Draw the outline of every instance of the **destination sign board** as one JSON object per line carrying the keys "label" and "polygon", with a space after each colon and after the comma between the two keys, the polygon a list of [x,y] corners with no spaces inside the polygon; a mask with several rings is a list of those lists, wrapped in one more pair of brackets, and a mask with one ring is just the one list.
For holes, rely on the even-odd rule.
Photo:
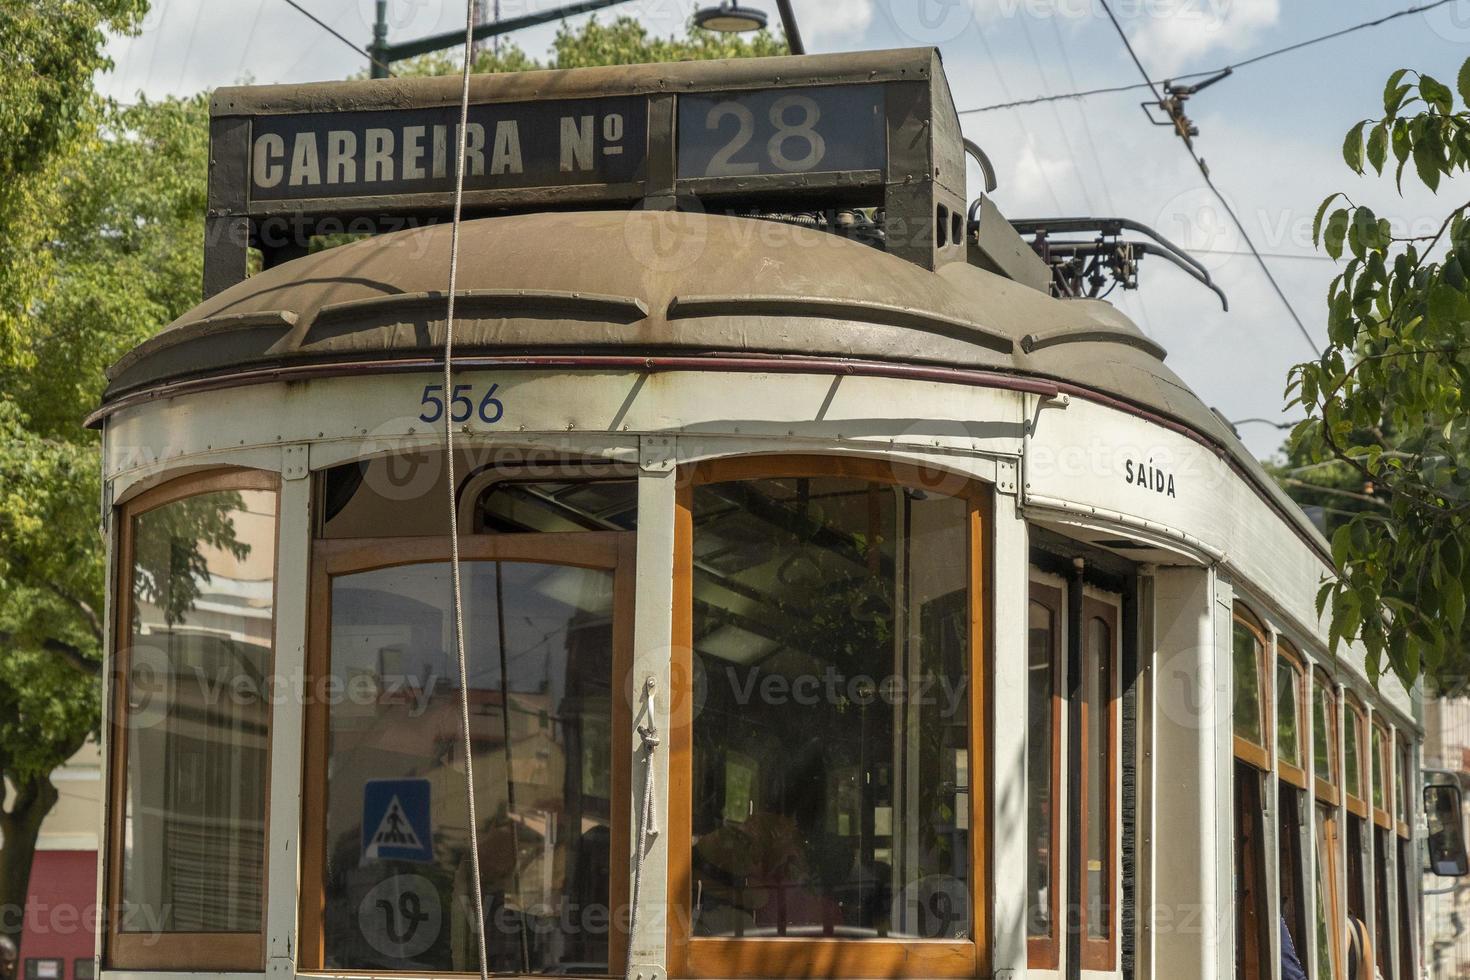
{"label": "destination sign board", "polygon": [[[251,135],[249,198],[255,202],[449,192],[454,188],[453,158],[458,144],[459,108],[452,106],[403,110],[315,113],[257,117]],[[647,158],[648,99],[625,97],[470,106],[466,131],[465,188],[475,190],[634,182],[642,178]]]}
{"label": "destination sign board", "polygon": [[678,114],[678,175],[681,179],[817,172],[880,170],[886,162],[886,126],[882,85],[815,87],[681,96]]}
{"label": "destination sign board", "polygon": [[[936,49],[921,49],[479,74],[469,78],[462,214],[471,218],[569,208],[728,209],[736,212],[880,208],[885,225],[884,249],[929,268],[966,258],[963,237],[951,231],[966,209],[963,136]],[[453,211],[462,80],[451,77],[417,77],[271,86],[226,87],[212,92],[205,290],[209,296],[249,275],[254,248],[264,269],[307,253],[317,238],[351,228],[354,234],[379,234],[447,220]]]}

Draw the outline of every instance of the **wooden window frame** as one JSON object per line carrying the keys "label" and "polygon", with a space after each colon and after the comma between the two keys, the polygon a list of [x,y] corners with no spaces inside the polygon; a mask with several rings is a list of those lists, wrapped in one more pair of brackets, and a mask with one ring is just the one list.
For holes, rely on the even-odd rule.
{"label": "wooden window frame", "polygon": [[[1311,753],[1304,737],[1304,721],[1307,707],[1305,695],[1305,662],[1291,641],[1278,638],[1276,645],[1276,659],[1278,664],[1285,664],[1293,673],[1292,690],[1296,722],[1297,757],[1301,765],[1293,764],[1283,759],[1279,744],[1280,726],[1276,722],[1279,705],[1277,701],[1281,694],[1280,690],[1273,690],[1273,726],[1276,730],[1277,738],[1275,744],[1279,779],[1305,791],[1309,785],[1309,768],[1311,764]],[[1273,669],[1273,689],[1275,672]]]}
{"label": "wooden window frame", "polygon": [[[1324,720],[1327,727],[1327,744],[1330,779],[1325,780],[1316,775],[1315,758],[1315,732],[1312,741],[1312,772],[1316,797],[1336,807],[1341,804],[1341,789],[1342,777],[1340,772],[1341,726],[1338,715],[1339,700],[1336,687],[1329,676],[1320,668],[1315,668],[1313,675],[1313,696],[1320,690],[1324,698]],[[1315,702],[1311,707],[1314,726],[1315,724]]]}
{"label": "wooden window frame", "polygon": [[[1373,806],[1373,822],[1383,829],[1393,831],[1392,809],[1394,804],[1393,791],[1393,751],[1392,732],[1376,713],[1370,728],[1368,740],[1369,748],[1372,757],[1369,768],[1370,782],[1368,789],[1369,800],[1371,804],[1375,783],[1370,780],[1382,777],[1381,797],[1384,807]],[[1376,751],[1373,746],[1376,735],[1379,743]]]}
{"label": "wooden window frame", "polygon": [[[1393,784],[1395,797],[1394,806],[1394,817],[1397,835],[1404,839],[1410,839],[1414,808],[1413,788],[1414,784],[1412,758],[1413,742],[1402,729],[1394,729],[1394,745],[1395,773],[1402,775],[1402,783],[1396,778]],[[1398,797],[1401,785],[1405,791],[1403,800]]]}
{"label": "wooden window frame", "polygon": [[[1120,606],[1084,592],[1081,622],[1070,627],[1081,631],[1080,639],[1086,660],[1086,626],[1094,617],[1103,619],[1110,631],[1111,642],[1109,656],[1106,726],[1109,740],[1109,767],[1104,780],[1106,825],[1103,837],[1105,849],[1108,921],[1106,939],[1094,939],[1087,934],[1086,912],[1088,900],[1086,860],[1091,856],[1086,852],[1089,828],[1085,805],[1079,806],[1080,824],[1077,837],[1082,853],[1068,859],[1084,862],[1075,906],[1079,911],[1080,963],[1083,970],[1112,972],[1117,969],[1117,951],[1120,915],[1117,902],[1119,870],[1117,840],[1118,829],[1120,736],[1119,727],[1119,700],[1122,644]],[[1084,697],[1081,706],[1080,758],[1074,763],[1084,768],[1078,784],[1086,789],[1092,752],[1088,740],[1089,729],[1088,706]]]}
{"label": "wooden window frame", "polygon": [[1234,624],[1243,625],[1255,635],[1260,645],[1260,652],[1257,657],[1258,691],[1257,697],[1261,728],[1262,744],[1257,744],[1235,732],[1232,695],[1232,739],[1235,757],[1262,771],[1270,772],[1274,729],[1273,721],[1274,707],[1272,672],[1266,669],[1272,662],[1271,653],[1272,645],[1262,620],[1241,600],[1233,603],[1231,653],[1233,670],[1234,648]]}
{"label": "wooden window frame", "polygon": [[[278,608],[280,537],[280,478],[272,471],[228,467],[178,477],[139,493],[116,507],[117,544],[114,568],[115,609],[112,621],[112,660],[109,675],[109,774],[104,893],[103,960],[106,970],[228,971],[262,971],[265,965],[265,936],[270,888],[262,887],[260,930],[252,933],[219,932],[197,933],[133,933],[120,931],[128,761],[127,682],[131,666],[131,626],[133,585],[134,523],[136,517],[182,500],[215,492],[264,491],[276,494],[275,537],[275,567],[272,572],[271,669],[275,669],[276,654],[274,632]],[[270,789],[274,712],[267,703],[266,782],[264,789],[264,827],[270,828]],[[270,843],[267,830],[261,881],[269,882]]]}
{"label": "wooden window frame", "polygon": [[[492,561],[541,564],[611,571],[614,577],[614,607],[612,736],[610,888],[609,977],[622,976],[626,971],[630,863],[632,856],[630,813],[633,715],[629,680],[632,671],[636,558],[636,531],[565,531],[463,536],[459,543],[461,562]],[[322,698],[311,696],[306,706],[303,769],[298,969],[302,973],[358,977],[362,969],[326,967],[324,926],[328,756],[330,737],[330,707]],[[334,577],[409,565],[450,561],[450,542],[447,536],[319,539],[313,541],[307,659],[307,690],[315,692],[330,674],[331,586]],[[372,969],[373,976],[417,976],[423,972]],[[472,971],[435,971],[432,976],[471,976]]]}
{"label": "wooden window frame", "polygon": [[1368,721],[1366,711],[1359,699],[1350,692],[1345,692],[1343,699],[1343,764],[1346,769],[1347,713],[1351,712],[1357,721],[1355,726],[1359,785],[1364,794],[1360,799],[1350,791],[1346,770],[1341,779],[1346,806],[1350,813],[1365,820],[1369,818],[1371,791],[1369,764],[1370,745],[1367,736]]}
{"label": "wooden window frame", "polygon": [[[710,460],[680,467],[676,500],[671,685],[669,818],[667,822],[668,890],[667,970],[670,978],[704,980],[719,978],[936,978],[985,977],[990,975],[990,797],[993,766],[988,737],[992,720],[987,670],[990,660],[992,595],[990,565],[993,519],[990,487],[943,473],[940,488],[935,487],[935,470],[849,456],[761,455]],[[970,660],[970,888],[972,921],[969,940],[692,937],[693,645],[693,491],[699,485],[762,479],[842,477],[929,490],[965,500],[969,504]]]}
{"label": "wooden window frame", "polygon": [[1055,625],[1051,655],[1052,666],[1051,785],[1053,794],[1050,830],[1053,851],[1048,895],[1052,922],[1052,935],[1045,937],[1027,937],[1027,953],[1028,969],[1057,970],[1060,963],[1060,945],[1064,923],[1060,915],[1062,851],[1059,845],[1061,841],[1062,777],[1061,757],[1063,733],[1062,722],[1065,709],[1064,688],[1064,643],[1066,636],[1065,593],[1061,587],[1040,581],[1033,577],[1029,581],[1028,602],[1037,601],[1052,613]]}

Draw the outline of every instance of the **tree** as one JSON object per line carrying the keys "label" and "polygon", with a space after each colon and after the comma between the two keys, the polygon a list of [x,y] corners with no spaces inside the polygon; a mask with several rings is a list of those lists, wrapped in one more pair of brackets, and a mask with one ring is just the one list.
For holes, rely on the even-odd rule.
{"label": "tree", "polygon": [[[0,347],[0,910],[23,910],[37,833],[58,798],[50,777],[98,728],[103,626],[103,547],[98,528],[99,472],[97,436],[80,425],[85,414],[99,402],[106,365],[200,300],[207,154],[207,105],[202,97],[119,109],[93,97],[88,74],[86,98],[66,121],[79,129],[52,143],[49,156],[9,184],[9,212],[0,203],[0,251],[20,240],[32,250],[20,275],[9,254],[0,254],[0,324],[7,325]],[[22,915],[0,913],[0,932],[19,934]]]}
{"label": "tree", "polygon": [[[96,98],[90,79],[108,64],[101,53],[102,30],[129,31],[146,9],[146,0],[0,0],[0,165],[0,836],[0,932],[18,936],[23,921],[5,909],[23,909],[37,832],[58,797],[50,777],[98,727],[102,648],[103,548],[96,520],[100,495],[97,438],[80,421],[100,400],[106,366],[200,301],[208,150],[208,113],[206,96],[116,107]],[[554,67],[785,53],[785,46],[764,33],[747,40],[695,30],[688,39],[652,38],[633,20],[561,29],[554,46]],[[503,43],[498,56],[482,55],[476,70],[503,71],[542,67],[513,45]],[[435,54],[400,67],[403,74],[457,71],[452,54]],[[234,539],[205,515],[197,539],[230,549]],[[184,572],[199,575],[198,555],[169,556]]]}
{"label": "tree", "polygon": [[[1369,207],[1336,193],[1321,203],[1313,235],[1333,259],[1349,258],[1328,292],[1328,346],[1319,359],[1293,368],[1287,390],[1289,401],[1309,414],[1293,433],[1294,449],[1305,462],[1332,461],[1352,472],[1384,506],[1365,509],[1339,525],[1332,534],[1332,557],[1338,573],[1318,594],[1319,611],[1330,606],[1332,644],[1357,638],[1365,646],[1370,677],[1390,668],[1407,683],[1423,675],[1441,690],[1462,690],[1470,673],[1470,628],[1465,617],[1470,583],[1470,220],[1470,201],[1451,208],[1434,235],[1402,238]],[[1470,109],[1456,108],[1454,92],[1431,76],[1400,69],[1387,79],[1381,117],[1361,121],[1349,131],[1342,151],[1347,165],[1361,176],[1369,166],[1380,176],[1392,165],[1399,190],[1406,176],[1435,192],[1446,179],[1470,169]],[[1470,64],[1468,60],[1457,76],[1460,102],[1470,102]]]}
{"label": "tree", "polygon": [[134,29],[146,11],[148,0],[0,0],[0,103],[0,363],[16,356],[15,345],[30,309],[23,302],[45,288],[50,255],[45,247],[50,223],[45,217],[55,212],[64,188],[55,180],[58,164],[96,129],[98,105],[92,84],[93,75],[112,66],[103,49],[104,30],[125,33]]}

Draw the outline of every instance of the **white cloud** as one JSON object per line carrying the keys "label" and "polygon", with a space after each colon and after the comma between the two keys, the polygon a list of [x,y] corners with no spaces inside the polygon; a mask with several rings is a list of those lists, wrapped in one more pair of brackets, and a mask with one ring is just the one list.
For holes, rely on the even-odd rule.
{"label": "white cloud", "polygon": [[[874,12],[873,0],[818,0],[794,5],[799,25],[804,35],[828,41],[839,38],[849,38],[863,34],[872,23]],[[773,23],[779,23],[779,18],[773,18]]]}
{"label": "white cloud", "polygon": [[1124,4],[1119,16],[1145,66],[1153,74],[1167,76],[1188,68],[1198,68],[1206,56],[1218,52],[1238,52],[1254,44],[1262,31],[1274,26],[1280,18],[1280,0],[1133,0]]}

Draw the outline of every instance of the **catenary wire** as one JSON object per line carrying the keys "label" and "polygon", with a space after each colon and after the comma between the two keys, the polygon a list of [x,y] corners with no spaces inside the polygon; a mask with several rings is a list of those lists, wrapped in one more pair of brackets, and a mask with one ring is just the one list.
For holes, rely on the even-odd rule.
{"label": "catenary wire", "polygon": [[[1274,291],[1289,314],[1301,335],[1316,355],[1320,356],[1321,351],[1255,245],[1244,225],[1224,195],[1214,182],[1204,161],[1187,141],[1181,141],[1182,146],[1195,164],[1205,183],[1232,221]],[[1144,80],[1157,96],[1158,90],[1153,80],[1146,70],[1113,12],[1107,0],[1100,0],[1101,5]]]}
{"label": "catenary wire", "polygon": [[[1379,26],[1410,15],[1426,12],[1456,0],[1435,0],[1430,3],[1410,7],[1381,17],[1260,54],[1236,63],[1211,70],[1193,72],[1177,76],[1177,81],[1218,75],[1227,70],[1236,70],[1269,59],[1359,31]],[[1152,83],[1131,83],[1056,94],[1048,94],[1017,100],[958,110],[961,115],[1015,108],[1063,100],[1074,100],[1100,95],[1134,91],[1152,87]]]}

